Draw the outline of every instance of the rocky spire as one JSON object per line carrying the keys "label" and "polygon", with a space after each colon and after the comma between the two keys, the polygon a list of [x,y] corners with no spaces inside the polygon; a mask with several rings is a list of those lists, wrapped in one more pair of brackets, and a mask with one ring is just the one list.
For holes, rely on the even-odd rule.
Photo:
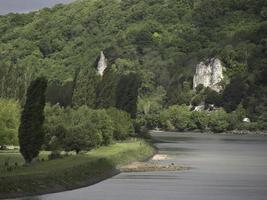
{"label": "rocky spire", "polygon": [[104,72],[107,67],[107,59],[106,59],[104,54],[103,51],[101,51],[100,56],[100,57],[97,67],[97,73],[101,76],[103,76]]}
{"label": "rocky spire", "polygon": [[211,88],[211,89],[216,91],[219,92],[222,90],[222,85],[221,87],[220,83],[223,79],[223,68],[222,63],[219,59],[215,58],[211,58],[213,59],[209,59],[205,62],[201,62],[196,66],[196,70],[193,81],[193,88],[195,89],[198,85],[202,84],[203,86]]}

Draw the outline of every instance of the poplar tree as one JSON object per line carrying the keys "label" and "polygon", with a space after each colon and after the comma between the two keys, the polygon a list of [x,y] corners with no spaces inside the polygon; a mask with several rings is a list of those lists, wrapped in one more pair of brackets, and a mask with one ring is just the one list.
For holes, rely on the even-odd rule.
{"label": "poplar tree", "polygon": [[44,133],[42,128],[44,120],[45,95],[47,85],[47,81],[44,77],[40,77],[33,81],[31,83],[27,91],[26,100],[21,116],[21,121],[19,129],[19,139],[20,151],[26,163],[31,163],[33,158],[37,157],[41,149],[41,147],[44,141]]}
{"label": "poplar tree", "polygon": [[140,82],[138,77],[137,74],[133,73],[132,73],[122,76],[118,83],[116,93],[116,107],[121,110],[123,110],[129,113],[133,119],[136,118],[137,107],[138,95],[138,90],[140,86]]}

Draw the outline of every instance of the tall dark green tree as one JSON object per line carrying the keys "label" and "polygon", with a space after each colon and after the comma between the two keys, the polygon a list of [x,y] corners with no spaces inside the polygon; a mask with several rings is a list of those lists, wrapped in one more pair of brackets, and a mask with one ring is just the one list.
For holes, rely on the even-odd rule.
{"label": "tall dark green tree", "polygon": [[39,154],[42,145],[44,141],[44,133],[42,128],[44,120],[45,95],[45,93],[47,86],[47,81],[44,77],[40,77],[33,81],[31,83],[27,91],[26,101],[22,112],[21,119],[21,123],[19,129],[19,139],[20,151],[26,162],[29,163]]}
{"label": "tall dark green tree", "polygon": [[223,92],[222,96],[223,100],[223,105],[224,109],[228,112],[234,111],[241,102],[244,97],[246,93],[247,87],[245,83],[244,84],[244,79],[242,76],[238,75],[233,79],[231,81],[227,86]]}
{"label": "tall dark green tree", "polygon": [[116,89],[118,80],[118,76],[116,73],[115,69],[111,68],[108,68],[102,78],[101,82],[99,82],[96,92],[96,107],[99,108],[106,108],[113,107],[115,106],[116,98]]}
{"label": "tall dark green tree", "polygon": [[138,95],[138,90],[140,86],[140,82],[138,77],[137,74],[133,73],[131,73],[121,77],[118,83],[116,93],[116,107],[121,110],[123,110],[127,112],[131,115],[131,118],[136,118],[137,107]]}

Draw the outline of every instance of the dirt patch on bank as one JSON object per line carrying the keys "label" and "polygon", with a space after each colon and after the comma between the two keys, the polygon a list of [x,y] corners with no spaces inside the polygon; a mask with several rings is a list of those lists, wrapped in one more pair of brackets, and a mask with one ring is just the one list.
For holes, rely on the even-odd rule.
{"label": "dirt patch on bank", "polygon": [[160,164],[157,162],[135,162],[128,165],[122,166],[118,169],[122,172],[144,172],[161,171],[173,171],[188,170],[189,168],[189,167],[177,165],[173,163],[169,164]]}

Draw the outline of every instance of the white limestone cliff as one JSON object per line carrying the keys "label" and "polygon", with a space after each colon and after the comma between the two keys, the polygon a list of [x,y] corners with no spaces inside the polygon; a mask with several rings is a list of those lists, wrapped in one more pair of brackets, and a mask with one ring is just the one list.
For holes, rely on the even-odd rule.
{"label": "white limestone cliff", "polygon": [[101,76],[103,76],[104,72],[107,67],[107,59],[106,59],[104,54],[103,51],[101,51],[100,56],[100,57],[97,67],[97,73]]}
{"label": "white limestone cliff", "polygon": [[206,87],[208,87],[215,91],[219,92],[223,89],[221,85],[220,84],[224,77],[223,76],[223,67],[222,63],[219,59],[215,58],[211,58],[213,59],[210,59],[205,62],[201,62],[196,66],[196,70],[193,81],[193,87],[195,90],[197,86],[201,84]]}

